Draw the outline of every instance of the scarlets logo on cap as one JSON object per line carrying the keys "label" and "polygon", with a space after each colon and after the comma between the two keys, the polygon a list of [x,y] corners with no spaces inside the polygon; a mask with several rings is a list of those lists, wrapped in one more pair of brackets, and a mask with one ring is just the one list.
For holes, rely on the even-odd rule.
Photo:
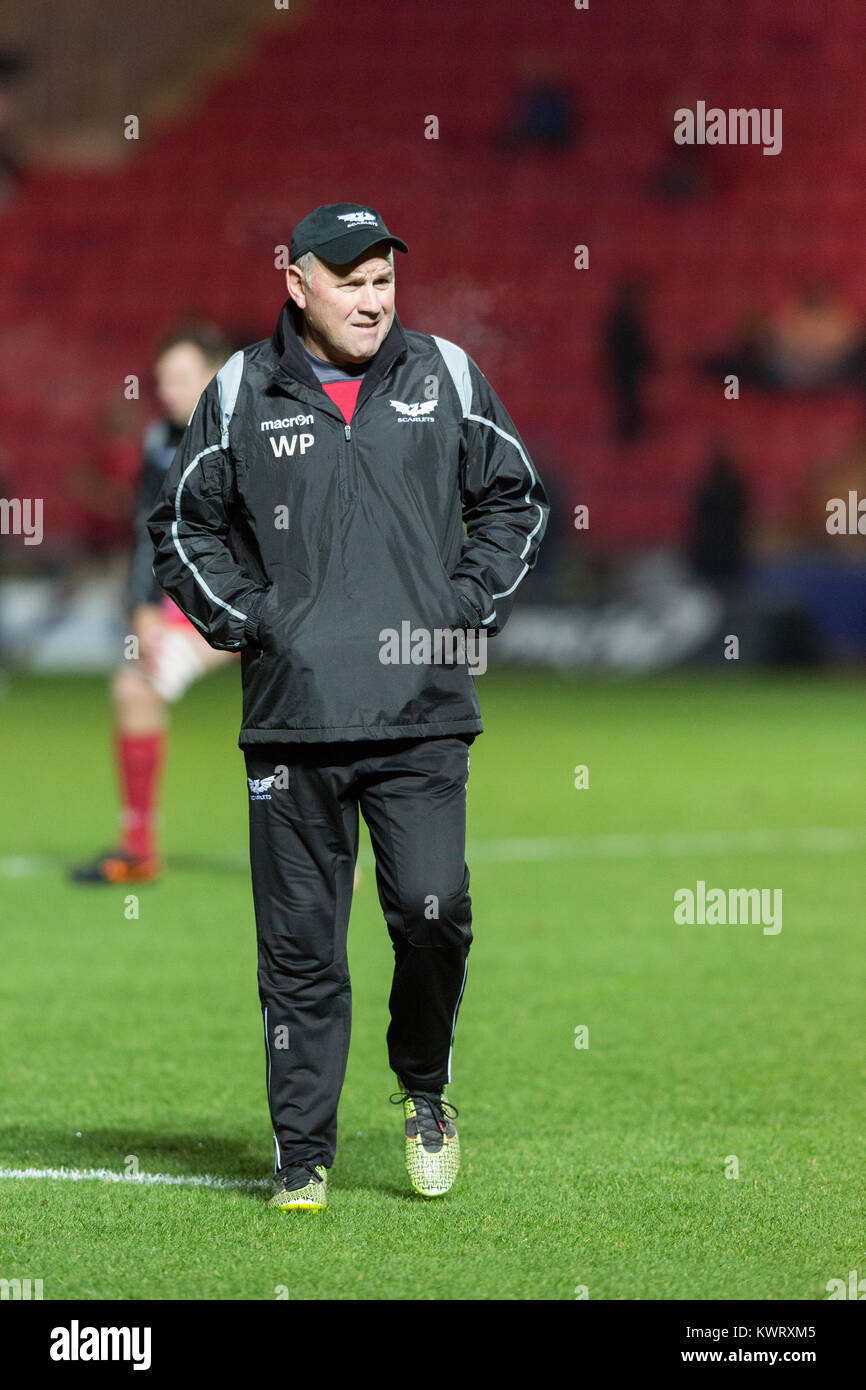
{"label": "scarlets logo on cap", "polygon": [[379,224],[375,215],[367,211],[343,214],[341,214],[337,217],[351,226],[371,225],[378,226]]}

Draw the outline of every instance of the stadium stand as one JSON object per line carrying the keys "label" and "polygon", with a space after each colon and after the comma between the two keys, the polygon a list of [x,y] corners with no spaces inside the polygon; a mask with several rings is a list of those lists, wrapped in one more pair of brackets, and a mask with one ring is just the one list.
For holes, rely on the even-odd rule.
{"label": "stadium stand", "polygon": [[[866,285],[857,212],[866,157],[866,92],[859,68],[866,14],[858,0],[836,0],[831,26],[818,6],[780,9],[775,0],[644,7],[623,2],[573,13],[564,43],[561,4],[404,4],[385,10],[371,0],[358,0],[336,20],[330,6],[276,13],[254,47],[218,76],[180,118],[142,136],[123,166],[79,171],[34,167],[0,226],[0,438],[7,488],[45,497],[47,532],[74,542],[82,520],[67,488],[68,471],[98,449],[106,405],[122,400],[126,375],[147,376],[151,345],[168,326],[194,312],[216,319],[248,341],[269,333],[285,291],[273,258],[296,220],[317,203],[348,199],[378,205],[412,250],[400,268],[398,310],[403,323],[458,339],[490,376],[528,441],[541,434],[552,444],[559,480],[591,510],[590,546],[611,550],[682,537],[691,491],[711,438],[724,433],[747,468],[758,519],[774,525],[806,482],[817,447],[841,447],[861,426],[862,402],[856,389],[819,396],[769,396],[747,389],[732,403],[698,361],[727,342],[747,313],[775,306],[806,277],[825,276],[865,315]],[[635,269],[649,280],[656,365],[648,386],[649,430],[636,444],[616,445],[600,346],[601,324],[617,277]],[[650,174],[672,142],[673,110],[701,99],[710,105],[783,109],[783,153],[765,157],[759,147],[707,147],[708,187],[688,198],[665,200],[648,192]],[[518,53],[555,50],[584,110],[585,128],[573,149],[504,157],[493,140],[512,91]],[[573,268],[573,247],[589,246],[589,270]],[[479,85],[475,57],[483,48],[488,77]],[[438,139],[425,139],[425,118],[438,117]],[[671,69],[683,75],[672,92]]]}

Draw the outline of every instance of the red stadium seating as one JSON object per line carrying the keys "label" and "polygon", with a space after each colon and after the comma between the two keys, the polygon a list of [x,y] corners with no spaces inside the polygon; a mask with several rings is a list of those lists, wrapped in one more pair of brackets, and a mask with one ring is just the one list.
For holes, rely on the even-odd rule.
{"label": "red stadium seating", "polygon": [[[308,6],[300,19],[281,13],[252,56],[221,77],[183,119],[148,139],[122,170],[80,173],[32,172],[15,205],[3,216],[0,279],[0,452],[7,491],[43,490],[57,533],[74,536],[81,513],[64,502],[70,468],[98,447],[107,402],[122,402],[126,375],[148,380],[153,343],[190,312],[210,315],[248,340],[268,333],[285,293],[273,256],[296,220],[318,202],[355,199],[377,205],[412,248],[400,268],[398,304],[402,322],[459,339],[488,373],[528,441],[541,434],[553,442],[556,471],[595,506],[591,544],[613,548],[678,538],[685,523],[688,495],[712,439],[725,432],[741,452],[758,507],[774,518],[814,464],[821,441],[853,436],[860,426],[860,402],[849,397],[726,400],[696,364],[724,343],[749,309],[775,304],[804,279],[826,274],[866,313],[860,208],[866,160],[866,96],[859,65],[866,14],[858,0],[836,0],[832,26],[816,6],[788,9],[771,0],[721,6],[712,2],[602,5],[579,12],[551,1],[391,6],[356,0],[352,7]],[[701,98],[718,105],[782,106],[784,154],[766,158],[758,148],[713,149],[707,159],[717,185],[694,201],[667,204],[647,196],[646,181],[671,142],[674,106]],[[637,267],[650,278],[657,369],[648,392],[650,435],[627,450],[613,442],[599,328],[617,276]],[[573,150],[559,154],[509,156],[494,148],[524,51],[556,53],[585,110],[586,131]],[[590,270],[573,269],[573,247],[590,246]],[[424,120],[439,117],[439,140],[424,140]]]}

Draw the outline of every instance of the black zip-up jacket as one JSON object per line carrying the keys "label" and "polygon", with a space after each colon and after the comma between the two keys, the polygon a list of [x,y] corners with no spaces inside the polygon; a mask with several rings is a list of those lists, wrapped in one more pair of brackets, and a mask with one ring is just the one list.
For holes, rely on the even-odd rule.
{"label": "black zip-up jacket", "polygon": [[[483,729],[471,668],[472,629],[496,634],[508,619],[519,583],[534,563],[547,521],[548,499],[512,421],[476,364],[456,344],[402,328],[397,317],[364,375],[350,426],[320,385],[302,353],[294,305],[285,302],[274,336],[234,354],[204,391],[183,437],[148,525],[155,550],[154,572],[160,584],[216,649],[242,650],[243,716],[239,743],[335,741],[477,733]],[[460,629],[469,652],[436,658],[436,630]]]}

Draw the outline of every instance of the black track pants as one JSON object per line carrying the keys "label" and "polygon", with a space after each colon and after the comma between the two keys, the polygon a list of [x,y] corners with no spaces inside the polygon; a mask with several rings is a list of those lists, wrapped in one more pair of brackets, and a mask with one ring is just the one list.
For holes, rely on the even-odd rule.
{"label": "black track pants", "polygon": [[450,1080],[451,1052],[472,938],[468,867],[465,862],[466,789],[471,736],[329,744],[270,744],[244,748],[250,800],[250,853],[258,945],[258,979],[265,1031],[268,1098],[274,1134],[276,1176],[296,1178],[307,1161],[332,1166],[336,1153],[337,1109],[347,1064],[351,1019],[351,991],[347,957],[347,935],[361,811],[372,837],[379,897],[395,953],[387,1045],[391,1069],[412,1089],[437,1090]]}

